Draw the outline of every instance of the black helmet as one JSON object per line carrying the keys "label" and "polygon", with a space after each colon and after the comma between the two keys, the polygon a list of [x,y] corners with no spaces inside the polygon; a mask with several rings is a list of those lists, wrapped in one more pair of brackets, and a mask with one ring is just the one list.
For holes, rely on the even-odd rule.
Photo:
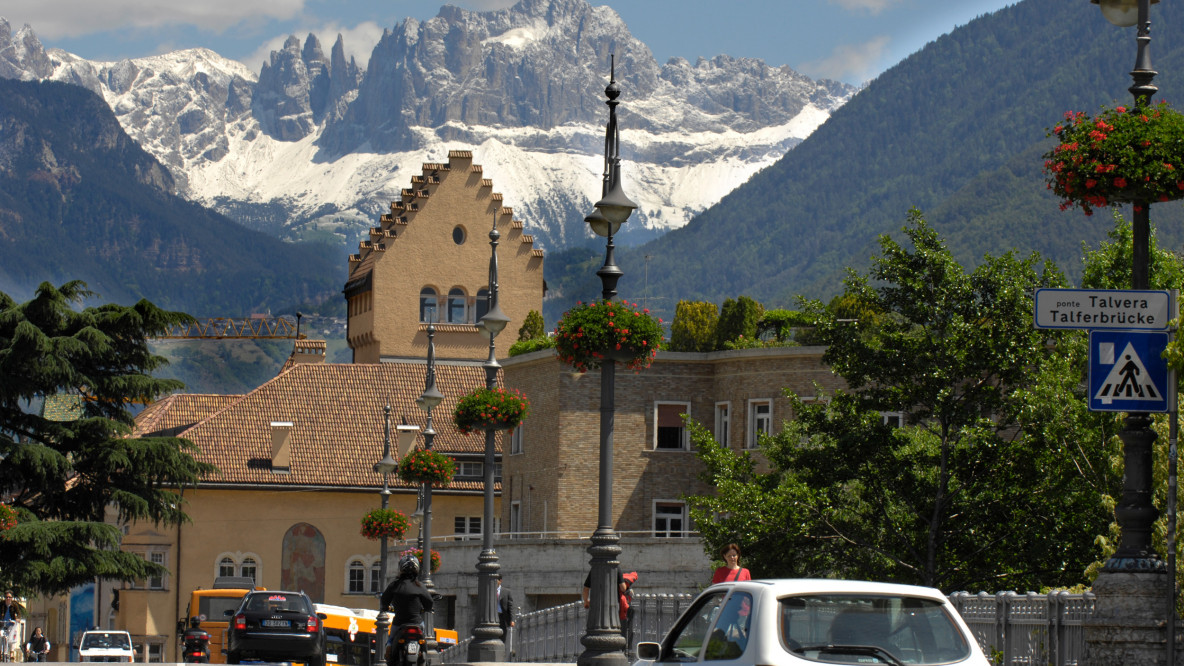
{"label": "black helmet", "polygon": [[402,575],[418,575],[420,566],[418,558],[413,554],[409,552],[403,554],[399,561],[399,569]]}

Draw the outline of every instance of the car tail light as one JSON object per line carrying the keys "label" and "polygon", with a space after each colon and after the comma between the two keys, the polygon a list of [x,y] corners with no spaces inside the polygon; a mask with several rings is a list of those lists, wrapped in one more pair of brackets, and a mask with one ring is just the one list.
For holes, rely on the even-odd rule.
{"label": "car tail light", "polygon": [[308,617],[306,625],[307,632],[313,633],[317,632],[319,628],[319,619],[314,615]]}
{"label": "car tail light", "polygon": [[246,618],[245,614],[239,613],[234,618],[234,628],[237,630],[246,630]]}

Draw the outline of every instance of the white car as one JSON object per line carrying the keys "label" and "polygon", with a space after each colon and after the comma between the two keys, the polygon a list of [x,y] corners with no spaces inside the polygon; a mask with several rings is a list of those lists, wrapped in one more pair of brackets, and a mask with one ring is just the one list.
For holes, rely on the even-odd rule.
{"label": "white car", "polygon": [[78,645],[80,662],[133,662],[135,656],[130,635],[127,631],[113,630],[89,630],[84,632]]}
{"label": "white car", "polygon": [[991,666],[958,612],[941,592],[931,588],[871,582],[821,579],[788,579],[733,582],[714,585],[701,592],[660,643],[642,642],[636,648],[639,666],[711,662],[715,665],[798,664],[854,664]]}

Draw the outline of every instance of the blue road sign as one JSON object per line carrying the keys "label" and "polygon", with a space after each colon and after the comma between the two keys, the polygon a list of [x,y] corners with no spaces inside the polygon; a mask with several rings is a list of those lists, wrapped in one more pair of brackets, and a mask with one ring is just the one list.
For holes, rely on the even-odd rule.
{"label": "blue road sign", "polygon": [[1168,412],[1167,389],[1167,363],[1161,356],[1168,342],[1168,334],[1163,332],[1090,330],[1089,409],[1093,411],[1148,412]]}

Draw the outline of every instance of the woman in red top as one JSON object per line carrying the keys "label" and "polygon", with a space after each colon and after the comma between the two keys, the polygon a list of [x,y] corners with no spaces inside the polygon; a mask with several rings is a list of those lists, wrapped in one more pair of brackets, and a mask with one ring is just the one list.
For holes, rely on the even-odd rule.
{"label": "woman in red top", "polygon": [[739,559],[741,555],[740,547],[734,543],[730,543],[721,549],[720,553],[726,565],[716,569],[712,578],[712,584],[728,581],[742,581],[751,580],[751,575],[748,569],[739,566]]}

